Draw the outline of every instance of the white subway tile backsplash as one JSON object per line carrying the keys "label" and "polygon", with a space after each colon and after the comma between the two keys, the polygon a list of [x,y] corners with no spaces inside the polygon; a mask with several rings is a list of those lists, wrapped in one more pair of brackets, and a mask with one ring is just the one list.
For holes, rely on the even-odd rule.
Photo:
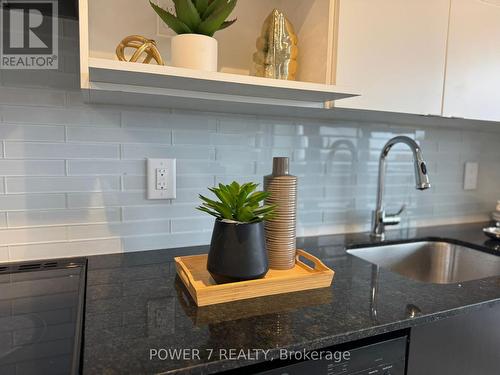
{"label": "white subway tile backsplash", "polygon": [[49,74],[39,74],[42,72],[39,70],[23,70],[3,70],[0,73],[0,79],[3,85],[7,86],[16,87],[32,87],[36,86],[41,87],[49,87]]}
{"label": "white subway tile backsplash", "polygon": [[308,160],[313,161],[320,161],[321,159],[321,150],[319,149],[312,150],[310,149],[298,149],[292,151],[292,155],[290,156],[289,156],[291,160],[296,161],[304,161]]}
{"label": "white subway tile backsplash", "polygon": [[320,210],[312,211],[304,210],[300,210],[297,215],[297,220],[300,227],[300,225],[309,224],[315,224],[322,223],[323,221],[323,212]]}
{"label": "white subway tile backsplash", "polygon": [[[326,168],[325,163],[319,162],[308,163],[300,162],[292,162],[290,165],[290,170],[293,171],[292,173],[298,176],[307,176],[304,178],[309,178],[308,176],[315,175],[321,175],[325,174]],[[272,163],[264,163],[265,167],[263,169],[263,173],[271,174],[272,168]]]}
{"label": "white subway tile backsplash", "polygon": [[447,129],[431,128],[426,131],[425,138],[441,142],[445,141],[448,142],[462,142],[462,132],[454,130]]}
{"label": "white subway tile backsplash", "polygon": [[128,110],[126,111],[122,111],[121,118],[122,124],[124,127],[151,128],[157,128],[163,130],[168,128],[168,122],[170,114],[169,112],[154,112],[147,110],[143,108],[138,108],[132,111]]}
{"label": "white subway tile backsplash", "polygon": [[323,223],[329,224],[333,224],[337,225],[344,224],[344,225],[348,224],[352,222],[351,217],[351,213],[347,211],[341,210],[336,210],[338,211],[332,210],[334,211],[324,212],[323,217]]}
{"label": "white subway tile backsplash", "polygon": [[[214,176],[201,174],[202,175],[179,175],[178,173],[176,183],[177,189],[190,188],[206,189],[208,187],[214,187]],[[122,178],[123,180],[124,190],[129,191],[146,191],[147,182],[145,176],[123,176]]]}
{"label": "white subway tile backsplash", "polygon": [[276,120],[272,121],[268,120],[260,120],[260,126],[265,129],[271,126],[271,134],[278,136],[295,136],[304,135],[304,126],[290,126],[290,122]]}
{"label": "white subway tile backsplash", "polygon": [[119,158],[120,154],[119,145],[113,144],[106,145],[65,143],[58,144],[54,143],[15,142],[5,142],[5,152],[6,158],[15,159],[110,159]]}
{"label": "white subway tile backsplash", "polygon": [[23,193],[76,192],[87,192],[115,191],[120,189],[120,177],[116,176],[104,176],[74,177],[6,177],[7,192],[10,194],[15,193]]}
{"label": "white subway tile backsplash", "polygon": [[[242,161],[265,160],[265,158],[271,156],[267,150],[265,151],[248,147],[233,147],[229,146],[227,147],[217,147],[216,156],[217,160],[223,160]],[[261,154],[267,154],[264,156]]]}
{"label": "white subway tile backsplash", "polygon": [[197,246],[209,243],[211,236],[211,232],[198,232],[196,233],[176,233],[160,235],[141,236],[129,237],[123,239],[123,248],[124,252],[137,251],[180,247],[193,246]]}
{"label": "white subway tile backsplash", "polygon": [[0,195],[0,211],[25,211],[41,209],[62,209],[66,207],[66,199],[65,194],[10,194],[8,195]]}
{"label": "white subway tile backsplash", "polygon": [[25,244],[51,242],[58,242],[67,240],[67,229],[64,225],[59,227],[45,228],[8,229],[4,229],[0,230],[0,246]]}
{"label": "white subway tile backsplash", "polygon": [[216,118],[212,116],[207,116],[197,113],[181,112],[183,113],[174,113],[158,111],[154,112],[143,108],[137,108],[132,111],[128,110],[122,112],[122,126],[129,128],[139,127],[142,128],[155,128],[163,130],[168,129],[190,130],[197,131],[216,131]]}
{"label": "white subway tile backsplash", "polygon": [[144,176],[122,176],[121,180],[122,182],[123,190],[127,191],[139,191],[141,192],[146,191],[147,184],[146,177]]}
{"label": "white subway tile backsplash", "polygon": [[113,223],[90,225],[81,225],[71,226],[67,227],[69,240],[79,240],[105,238],[120,237],[125,237],[141,235],[156,234],[164,234],[170,232],[170,220],[148,220],[150,221],[138,222],[133,222]]}
{"label": "white subway tile backsplash", "polygon": [[20,123],[48,125],[58,124],[59,125],[80,126],[119,127],[121,119],[120,112],[98,107],[86,106],[84,108],[73,109],[69,108],[62,109],[42,108],[44,109],[23,106],[19,107],[4,107],[1,109],[3,121],[10,123]]}
{"label": "white subway tile backsplash", "polygon": [[[364,230],[369,229],[376,196],[379,157],[381,149],[388,139],[397,135],[407,135],[419,141],[426,159],[433,189],[419,193],[414,189],[412,154],[404,145],[394,147],[388,161],[386,195],[387,209],[393,211],[406,202],[409,208],[401,227],[485,220],[500,196],[500,134],[420,125],[405,125],[340,121],[325,122],[300,119],[294,120],[159,109],[86,104],[79,87],[77,28],[72,27],[70,39],[64,37],[61,70],[52,72],[0,72],[0,239],[0,262],[121,252],[206,244],[210,241],[213,218],[194,209],[200,202],[198,194],[212,194],[206,189],[219,183],[252,181],[262,185],[263,177],[271,172],[273,155],[291,158],[291,173],[299,177],[298,196],[298,235],[307,235]],[[177,199],[164,201],[146,200],[146,158],[177,158]],[[478,161],[480,165],[478,191],[463,191],[463,169],[465,161]]]}
{"label": "white subway tile backsplash", "polygon": [[255,169],[255,164],[253,161],[247,162],[234,162],[229,160],[225,161],[210,161],[188,160],[177,160],[177,169],[178,173],[187,174],[236,174],[246,170],[249,173],[254,173]]}
{"label": "white subway tile backsplash", "polygon": [[448,153],[457,154],[455,153],[460,152],[464,151],[464,147],[462,143],[460,142],[451,142],[447,140],[445,141],[439,141],[438,144],[438,152],[441,153]]}
{"label": "white subway tile backsplash", "polygon": [[483,163],[485,162],[490,164],[491,165],[498,165],[498,161],[500,160],[500,150],[496,150],[492,145],[491,148],[486,148],[481,154],[479,160]]}
{"label": "white subway tile backsplash", "polygon": [[13,245],[9,246],[9,261],[20,261],[28,259],[52,259],[66,257],[76,257],[112,253],[117,253],[122,251],[122,241],[119,239],[107,239],[103,240],[89,240],[81,241],[57,242],[42,244],[18,245]]}
{"label": "white subway tile backsplash", "polygon": [[213,144],[213,141],[211,139],[212,134],[207,132],[199,131],[200,132],[194,131],[188,131],[174,130],[172,136],[172,143],[175,145],[202,145]]}
{"label": "white subway tile backsplash", "polygon": [[167,218],[174,218],[178,217],[193,218],[207,215],[195,209],[196,205],[187,203],[189,204],[164,204],[152,206],[139,206],[123,207],[123,221],[157,220]]}
{"label": "white subway tile backsplash", "polygon": [[293,160],[293,150],[291,149],[287,149],[272,147],[274,148],[270,149],[269,155],[269,159],[268,160],[266,155],[262,155],[264,156],[258,160],[260,161],[264,161],[268,162],[272,164],[272,158],[275,157],[287,157],[291,160]]}
{"label": "white subway tile backsplash", "polygon": [[201,189],[205,189],[208,187],[214,187],[214,175],[181,175],[177,174],[177,188],[195,188],[197,187]]}
{"label": "white subway tile backsplash", "polygon": [[198,202],[199,198],[198,195],[204,192],[197,188],[191,188],[193,187],[189,188],[177,189],[177,196],[175,201],[178,203],[189,203]]}
{"label": "white subway tile backsplash", "polygon": [[264,135],[258,138],[260,139],[259,146],[262,147],[288,148],[292,149],[299,148],[307,148],[309,144],[309,140],[307,136],[296,136],[278,135],[274,135],[271,137]]}
{"label": "white subway tile backsplash", "polygon": [[81,209],[53,210],[17,212],[8,212],[7,214],[8,224],[9,228],[22,227],[49,226],[55,225],[72,224],[104,223],[120,221],[120,208],[108,208],[106,209]]}
{"label": "white subway tile backsplash", "polygon": [[433,181],[435,181],[435,184],[443,182],[446,183],[460,183],[463,181],[465,164],[461,163],[451,163],[448,165],[439,164],[436,172],[432,174]]}
{"label": "white subway tile backsplash", "polygon": [[0,262],[8,262],[9,260],[9,254],[8,247],[6,246],[2,247],[0,247]]}
{"label": "white subway tile backsplash", "polygon": [[[399,174],[393,173],[386,176],[387,185],[406,186],[410,184],[414,184],[414,175],[412,172],[409,174]],[[378,181],[378,173],[366,173],[357,175],[357,183],[365,185],[376,185]],[[328,180],[332,184],[342,184],[343,180],[342,176],[337,176],[335,177],[329,177]]]}
{"label": "white subway tile backsplash", "polygon": [[[308,199],[315,198],[321,199],[326,196],[325,193],[325,187],[321,186],[304,186],[302,182],[302,181],[299,180],[298,185],[298,196],[300,200],[304,199]],[[337,196],[345,196],[340,194]],[[331,189],[332,192],[335,189]]]}
{"label": "white subway tile backsplash", "polygon": [[117,129],[111,128],[75,127],[67,128],[67,140],[77,142],[100,142],[125,143],[172,144],[172,136],[170,130],[158,129],[153,130],[141,129],[135,129],[121,128]]}
{"label": "white subway tile backsplash", "polygon": [[9,176],[61,176],[65,175],[65,162],[62,160],[7,160],[0,160],[0,175]]}
{"label": "white subway tile backsplash", "polygon": [[146,162],[143,160],[102,160],[98,162],[94,160],[68,160],[68,175],[86,175],[90,176],[95,175],[131,175],[146,176]]}
{"label": "white subway tile backsplash", "polygon": [[[460,182],[461,183],[444,181],[437,184],[434,184],[431,189],[432,189],[432,193],[440,194],[453,193],[462,193],[463,191],[463,184],[464,183]],[[492,211],[493,209],[495,207],[492,207]]]}
{"label": "white subway tile backsplash", "polygon": [[254,117],[250,116],[233,116],[235,117],[221,115],[219,118],[218,130],[222,133],[252,134],[260,133],[268,128],[266,125],[264,125]]}
{"label": "white subway tile backsplash", "polygon": [[242,136],[246,136],[251,137],[254,141],[256,146],[259,146],[259,141],[263,134],[270,129],[262,125],[254,122],[250,122],[240,119],[240,120],[234,118],[234,122],[226,121],[220,121],[217,127],[217,132],[221,134],[229,135]]}
{"label": "white subway tile backsplash", "polygon": [[11,105],[17,105],[21,104],[27,106],[33,105],[36,106],[63,106],[65,103],[65,92],[42,89],[11,87],[4,86],[0,91],[0,104]]}
{"label": "white subway tile backsplash", "polygon": [[171,229],[172,233],[180,233],[209,231],[213,229],[214,225],[215,218],[209,216],[197,218],[177,219],[171,219]]}
{"label": "white subway tile backsplash", "polygon": [[169,158],[199,160],[215,160],[215,147],[199,146],[195,147],[189,146],[165,146],[151,145],[129,144],[124,144],[122,147],[122,159],[128,159],[143,160],[146,158]]}
{"label": "white subway tile backsplash", "polygon": [[0,124],[0,139],[7,140],[36,141],[65,141],[65,130],[63,126],[28,126],[22,125]]}
{"label": "white subway tile backsplash", "polygon": [[178,112],[174,111],[169,117],[167,127],[171,129],[191,130],[198,131],[215,131],[217,126],[217,117],[193,112],[180,111]]}
{"label": "white subway tile backsplash", "polygon": [[[157,201],[149,200],[146,199],[146,194],[144,191],[130,192],[107,192],[85,193],[67,193],[67,200],[68,208],[86,208],[99,207],[122,206],[129,206],[140,205],[157,204]],[[1,203],[1,196],[0,201]]]}
{"label": "white subway tile backsplash", "polygon": [[249,146],[254,147],[256,144],[255,136],[250,136],[247,134],[233,134],[207,133],[200,131],[189,131],[173,130],[173,144],[178,145],[217,145],[224,146],[222,145],[235,146]]}
{"label": "white subway tile backsplash", "polygon": [[7,217],[5,212],[0,212],[0,228],[4,228],[7,227]]}
{"label": "white subway tile backsplash", "polygon": [[[332,136],[342,138],[360,138],[368,134],[363,134],[365,129],[362,123],[358,123],[350,122],[340,121],[335,124],[337,126],[331,126],[331,124],[320,123],[320,124],[313,122],[314,121],[309,122],[301,120],[296,121],[303,125],[304,133],[306,135],[311,135]],[[369,134],[373,133],[374,130],[369,130]]]}

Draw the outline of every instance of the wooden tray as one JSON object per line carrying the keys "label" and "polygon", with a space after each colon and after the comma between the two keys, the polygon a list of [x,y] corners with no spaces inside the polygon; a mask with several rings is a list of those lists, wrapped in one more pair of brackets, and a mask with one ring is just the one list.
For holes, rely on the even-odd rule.
{"label": "wooden tray", "polygon": [[[302,250],[297,250],[296,263],[295,268],[288,270],[276,270],[270,269],[264,278],[260,279],[224,284],[216,284],[206,269],[208,254],[201,255],[180,257],[175,258],[177,273],[198,306],[203,306],[246,299],[264,296],[321,288],[330,286],[334,275],[334,271],[325,266],[319,259]],[[312,267],[303,262],[303,257],[312,263]]]}

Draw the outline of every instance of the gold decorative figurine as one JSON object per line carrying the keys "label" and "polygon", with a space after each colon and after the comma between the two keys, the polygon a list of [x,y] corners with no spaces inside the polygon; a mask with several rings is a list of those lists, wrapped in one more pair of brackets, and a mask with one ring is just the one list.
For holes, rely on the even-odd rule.
{"label": "gold decorative figurine", "polygon": [[261,34],[256,43],[257,49],[253,56],[255,75],[261,77],[291,80],[295,80],[297,71],[298,39],[292,24],[281,11],[274,9],[264,22],[262,29]]}
{"label": "gold decorative figurine", "polygon": [[[158,65],[165,65],[159,51],[156,45],[156,41],[151,39],[146,38],[138,35],[132,35],[123,39],[117,47],[116,50],[116,54],[119,60],[122,61],[137,62],[144,53],[145,56],[142,62],[146,64],[150,63],[154,59]],[[125,48],[131,48],[136,49],[132,56],[127,60],[125,56]]]}

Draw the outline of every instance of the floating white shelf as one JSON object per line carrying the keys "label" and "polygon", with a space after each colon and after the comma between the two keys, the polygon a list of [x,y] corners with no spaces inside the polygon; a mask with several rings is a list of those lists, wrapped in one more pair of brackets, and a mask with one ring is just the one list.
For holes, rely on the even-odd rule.
{"label": "floating white shelf", "polygon": [[91,83],[125,84],[131,86],[139,86],[173,90],[181,90],[208,93],[212,94],[233,95],[248,97],[287,100],[302,102],[320,103],[350,97],[357,96],[347,90],[339,88],[333,85],[272,79],[216,72],[204,72],[196,70],[148,64],[125,62],[105,59],[89,58],[89,79]]}
{"label": "floating white shelf", "polygon": [[[88,77],[89,101],[95,103],[104,103],[188,109],[199,109],[225,112],[232,106],[230,111],[234,113],[234,106],[244,107],[244,113],[253,113],[252,108],[263,107],[294,107],[296,111],[302,108],[325,108],[325,102],[356,96],[349,91],[332,85],[282,80],[215,72],[204,72],[188,69],[94,58],[89,58]],[[278,110],[278,114],[289,114],[288,109],[282,108],[284,112]],[[253,114],[260,114],[261,109]]]}

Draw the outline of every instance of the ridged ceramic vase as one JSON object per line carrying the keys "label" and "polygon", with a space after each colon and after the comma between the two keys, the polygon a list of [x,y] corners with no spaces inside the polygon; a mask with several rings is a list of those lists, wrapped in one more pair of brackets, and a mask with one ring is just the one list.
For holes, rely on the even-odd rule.
{"label": "ridged ceramic vase", "polygon": [[271,194],[264,203],[276,206],[276,216],[271,220],[266,221],[265,226],[266,245],[268,254],[269,265],[271,269],[286,270],[295,267],[296,253],[296,220],[297,198],[297,177],[293,176],[289,174],[289,159],[285,157],[277,157],[273,159],[273,170],[272,174],[264,177],[264,189]]}

